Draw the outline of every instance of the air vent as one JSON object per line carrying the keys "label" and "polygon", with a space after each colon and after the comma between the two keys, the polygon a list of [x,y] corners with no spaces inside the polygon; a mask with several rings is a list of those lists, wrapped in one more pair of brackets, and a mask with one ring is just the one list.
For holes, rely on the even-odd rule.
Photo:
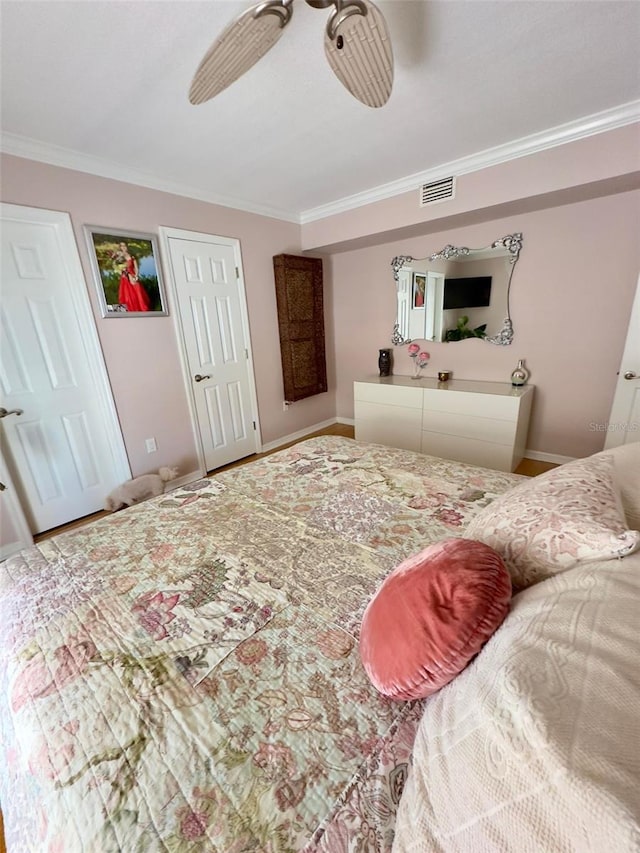
{"label": "air vent", "polygon": [[449,200],[455,198],[455,177],[450,177],[439,181],[424,184],[420,189],[420,205],[421,207],[440,202]]}

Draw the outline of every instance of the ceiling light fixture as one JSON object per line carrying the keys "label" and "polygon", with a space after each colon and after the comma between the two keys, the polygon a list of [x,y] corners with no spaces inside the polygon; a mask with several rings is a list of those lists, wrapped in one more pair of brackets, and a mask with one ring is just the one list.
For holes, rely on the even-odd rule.
{"label": "ceiling light fixture", "polygon": [[[306,0],[307,4],[318,10],[332,6],[325,32],[325,52],[329,65],[340,81],[355,98],[370,107],[381,107],[386,103],[391,93],[393,78],[393,58],[391,44],[383,15],[370,0]],[[219,36],[204,56],[193,78],[189,93],[189,101],[193,104],[201,104],[219,94],[252,67],[276,42],[291,19],[293,10],[293,0],[267,0],[248,9]]]}

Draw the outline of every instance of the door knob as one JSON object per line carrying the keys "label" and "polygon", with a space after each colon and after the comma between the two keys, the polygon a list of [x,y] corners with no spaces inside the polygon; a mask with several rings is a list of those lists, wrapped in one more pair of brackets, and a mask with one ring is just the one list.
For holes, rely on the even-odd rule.
{"label": "door knob", "polygon": [[209,379],[212,377],[209,375],[203,375],[197,374],[193,377],[196,382],[200,382],[207,379]]}
{"label": "door knob", "polygon": [[14,414],[18,415],[18,416],[23,414],[23,410],[18,408],[10,410],[5,409],[7,408],[0,407],[0,418],[3,418],[9,415]]}
{"label": "door knob", "polygon": [[631,380],[636,378],[636,373],[632,371],[626,371],[624,374],[624,378],[627,380]]}

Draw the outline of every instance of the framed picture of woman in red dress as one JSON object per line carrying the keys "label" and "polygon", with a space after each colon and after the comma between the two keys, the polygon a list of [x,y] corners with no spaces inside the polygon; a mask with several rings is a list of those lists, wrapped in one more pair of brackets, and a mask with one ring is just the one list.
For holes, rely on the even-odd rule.
{"label": "framed picture of woman in red dress", "polygon": [[114,231],[96,226],[85,226],[85,230],[102,313],[104,318],[123,317],[168,316],[166,297],[159,265],[159,257],[155,235],[123,230]]}
{"label": "framed picture of woman in red dress", "polygon": [[414,272],[413,275],[413,283],[412,308],[417,309],[425,308],[426,286],[426,274]]}

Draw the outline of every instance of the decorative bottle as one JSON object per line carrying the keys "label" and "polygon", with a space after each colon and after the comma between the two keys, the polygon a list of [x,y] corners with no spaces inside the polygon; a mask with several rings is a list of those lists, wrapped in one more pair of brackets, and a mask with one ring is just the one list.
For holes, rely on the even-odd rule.
{"label": "decorative bottle", "polygon": [[519,359],[516,367],[511,374],[511,384],[514,386],[522,386],[526,384],[530,374],[528,370],[524,365],[524,359]]}
{"label": "decorative bottle", "polygon": [[379,376],[387,376],[391,375],[392,361],[392,353],[391,349],[380,349],[378,361],[379,371]]}

